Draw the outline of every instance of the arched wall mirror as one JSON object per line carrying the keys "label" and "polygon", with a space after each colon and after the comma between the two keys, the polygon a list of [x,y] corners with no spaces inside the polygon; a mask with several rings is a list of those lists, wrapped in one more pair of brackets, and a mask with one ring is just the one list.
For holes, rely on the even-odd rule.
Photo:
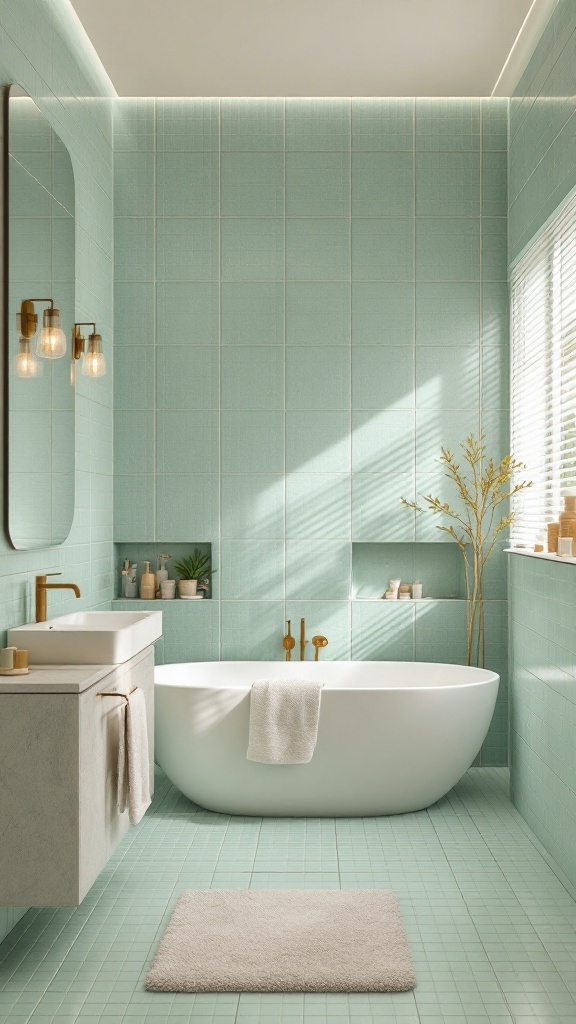
{"label": "arched wall mirror", "polygon": [[4,319],[5,345],[5,520],[9,540],[15,549],[42,548],[62,543],[69,534],[74,514],[75,420],[75,392],[71,376],[71,327],[75,319],[75,190],[71,158],[64,144],[33,100],[15,85],[4,91],[4,245],[7,273]]}

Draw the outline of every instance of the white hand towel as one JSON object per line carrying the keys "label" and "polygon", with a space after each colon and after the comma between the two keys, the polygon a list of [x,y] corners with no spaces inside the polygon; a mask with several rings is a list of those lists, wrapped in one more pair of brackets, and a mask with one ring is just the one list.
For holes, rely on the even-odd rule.
{"label": "white hand towel", "polygon": [[268,764],[303,764],[311,761],[316,744],[319,719],[322,683],[303,680],[255,681],[251,687],[249,737],[247,759]]}
{"label": "white hand towel", "polygon": [[135,688],[127,697],[125,705],[119,709],[120,716],[118,778],[118,807],[121,814],[128,807],[130,824],[136,824],[140,821],[151,802],[149,767],[149,753],[146,705],[144,693],[140,688]]}

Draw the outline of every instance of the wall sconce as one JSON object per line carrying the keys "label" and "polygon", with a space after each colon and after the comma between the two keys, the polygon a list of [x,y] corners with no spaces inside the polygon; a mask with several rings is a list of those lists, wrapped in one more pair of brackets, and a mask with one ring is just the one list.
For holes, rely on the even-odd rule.
{"label": "wall sconce", "polygon": [[19,378],[32,378],[40,376],[43,371],[43,367],[41,363],[30,349],[30,341],[21,336],[18,342],[18,351],[15,362],[16,368],[16,373]]}
{"label": "wall sconce", "polygon": [[59,310],[55,308],[53,299],[46,298],[26,299],[21,305],[19,330],[21,337],[25,340],[29,340],[35,335],[38,325],[38,316],[34,308],[34,302],[49,302],[51,306],[43,311],[43,326],[39,334],[36,346],[36,356],[47,359],[58,359],[64,356],[66,351],[66,336],[62,330]]}
{"label": "wall sconce", "polygon": [[[95,323],[89,322],[83,322],[73,324],[72,341],[71,383],[74,385],[76,381],[76,363],[83,355],[82,364],[82,372],[84,376],[94,379],[105,375],[106,371],[105,357],[102,351],[102,342],[101,335],[96,333]],[[86,340],[79,329],[83,326],[91,326],[94,332],[89,334],[86,349]]]}

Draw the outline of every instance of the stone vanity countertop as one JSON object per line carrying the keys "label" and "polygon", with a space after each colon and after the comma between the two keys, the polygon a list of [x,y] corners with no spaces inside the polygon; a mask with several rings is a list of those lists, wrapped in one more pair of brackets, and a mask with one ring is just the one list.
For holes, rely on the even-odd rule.
{"label": "stone vanity countertop", "polygon": [[83,692],[101,681],[120,666],[114,665],[50,665],[46,666],[32,665],[28,675],[0,675],[0,693],[69,693],[78,694]]}

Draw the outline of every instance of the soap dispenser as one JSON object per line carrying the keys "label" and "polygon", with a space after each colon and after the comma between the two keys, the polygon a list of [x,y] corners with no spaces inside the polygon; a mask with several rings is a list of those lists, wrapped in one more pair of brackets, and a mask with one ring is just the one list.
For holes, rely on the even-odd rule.
{"label": "soap dispenser", "polygon": [[140,590],[141,599],[148,600],[152,600],[155,598],[156,586],[156,578],[154,573],[150,572],[150,561],[144,561],[144,572],[141,579]]}

